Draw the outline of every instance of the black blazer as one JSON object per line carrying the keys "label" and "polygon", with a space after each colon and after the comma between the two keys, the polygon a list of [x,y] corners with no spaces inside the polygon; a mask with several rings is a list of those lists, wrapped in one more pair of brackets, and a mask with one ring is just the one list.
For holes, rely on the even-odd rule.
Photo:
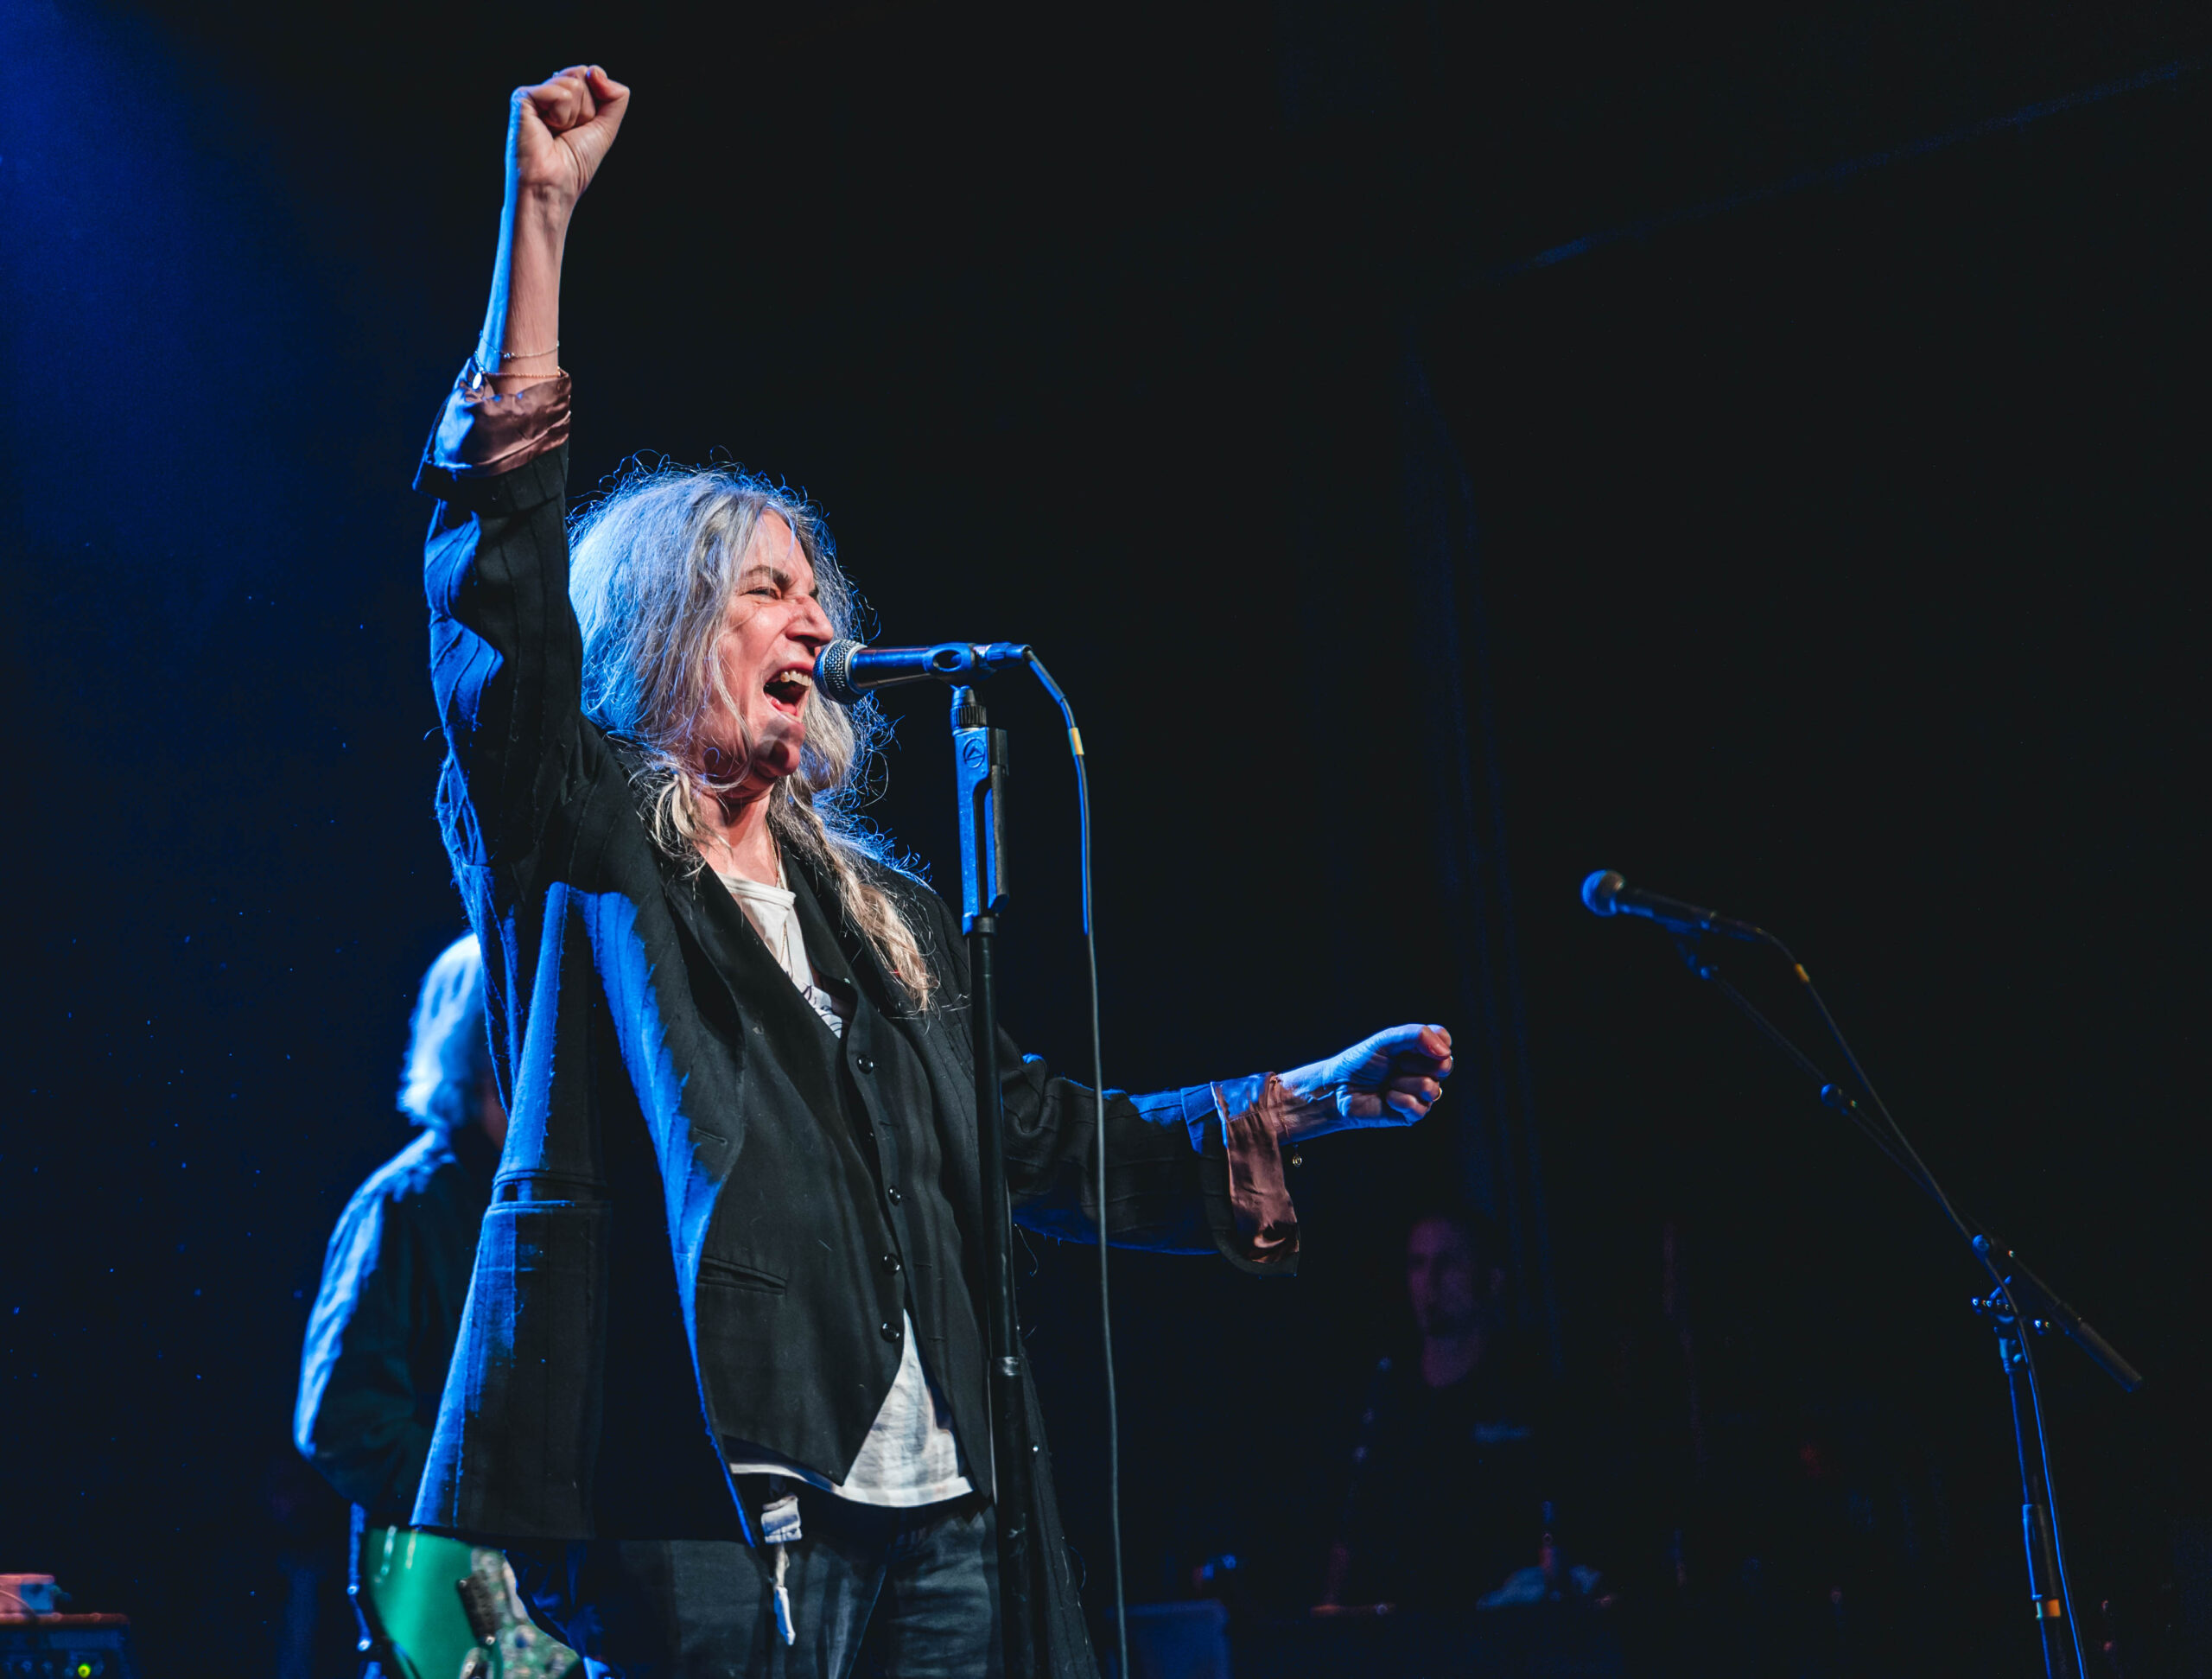
{"label": "black blazer", "polygon": [[[950,910],[919,882],[885,872],[935,966],[938,997],[918,1013],[862,939],[817,914],[835,896],[808,880],[820,939],[833,939],[866,1007],[836,1047],[719,883],[673,862],[651,841],[636,792],[636,756],[582,714],[580,633],[569,601],[563,447],[497,477],[459,477],[426,464],[416,486],[439,497],[426,548],[434,684],[448,745],[437,805],[455,876],[486,954],[488,1014],[511,1123],[414,1520],[426,1527],[498,1540],[750,1536],[725,1466],[729,1441],[744,1441],[842,1479],[893,1381],[899,1350],[882,1332],[910,1305],[979,1483],[990,1472],[980,1428],[982,1370],[950,1368],[974,1310],[974,1240],[980,1216],[964,943]],[[1176,1103],[1108,1102],[1109,1230],[1124,1244],[1238,1256],[1218,1126],[1188,1128]],[[1010,1186],[1023,1222],[1060,1237],[1095,1233],[1089,1095],[1003,1044]],[[784,1328],[755,1342],[758,1381],[701,1337],[749,1285]],[[1046,1472],[1033,1518],[1059,1609],[1076,1614]],[[893,1143],[874,1161],[855,1133],[870,1122]],[[892,1091],[857,1071],[862,1059],[899,1069]],[[902,1171],[925,1192],[889,1197]]]}

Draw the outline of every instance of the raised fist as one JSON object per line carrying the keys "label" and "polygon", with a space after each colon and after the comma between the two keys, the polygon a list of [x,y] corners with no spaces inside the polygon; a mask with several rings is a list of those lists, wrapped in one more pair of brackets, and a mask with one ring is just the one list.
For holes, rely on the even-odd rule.
{"label": "raised fist", "polygon": [[571,207],[587,188],[614,139],[626,110],[630,92],[596,66],[566,68],[543,83],[517,89],[512,96],[507,153],[511,188],[533,197]]}

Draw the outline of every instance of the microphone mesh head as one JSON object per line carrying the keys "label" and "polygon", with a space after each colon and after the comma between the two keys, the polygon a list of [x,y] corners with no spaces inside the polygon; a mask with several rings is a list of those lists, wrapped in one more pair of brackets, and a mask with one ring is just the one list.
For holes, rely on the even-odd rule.
{"label": "microphone mesh head", "polygon": [[817,687],[830,699],[845,705],[856,704],[862,696],[861,691],[851,684],[849,678],[850,657],[863,646],[852,639],[833,640],[818,656],[814,673]]}
{"label": "microphone mesh head", "polygon": [[1591,912],[1601,917],[1609,917],[1616,913],[1615,896],[1626,884],[1624,877],[1616,870],[1602,869],[1589,874],[1581,887],[1582,900]]}

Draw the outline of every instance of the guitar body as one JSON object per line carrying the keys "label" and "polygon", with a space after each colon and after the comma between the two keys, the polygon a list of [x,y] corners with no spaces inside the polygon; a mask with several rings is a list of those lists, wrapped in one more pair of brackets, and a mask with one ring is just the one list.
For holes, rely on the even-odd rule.
{"label": "guitar body", "polygon": [[397,1527],[362,1529],[352,1593],[367,1634],[363,1648],[387,1669],[389,1679],[561,1679],[578,1665],[576,1655],[531,1624],[515,1592],[512,1574],[502,1554],[437,1535]]}

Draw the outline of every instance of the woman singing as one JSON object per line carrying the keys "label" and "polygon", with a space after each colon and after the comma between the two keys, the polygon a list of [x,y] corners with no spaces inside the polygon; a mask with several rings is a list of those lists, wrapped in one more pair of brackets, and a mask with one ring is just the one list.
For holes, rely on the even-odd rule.
{"label": "woman singing", "polygon": [[[731,468],[640,474],[571,521],[564,500],[570,384],[558,366],[560,265],[572,213],[624,123],[631,93],[594,66],[569,70],[512,96],[505,209],[483,337],[441,417],[416,484],[438,499],[426,549],[434,684],[448,747],[438,799],[447,847],[484,951],[493,1053],[511,1119],[415,1523],[507,1546],[538,1614],[603,1675],[973,1676],[998,1670],[994,1511],[979,1286],[982,1217],[963,945],[955,916],[853,814],[877,717],[829,701],[811,681],[817,654],[849,627],[851,599],[820,513],[798,496]],[[1097,1142],[1092,1095],[1002,1043],[1009,1188],[1022,1224],[1051,1234],[1173,1251],[1214,1252],[1260,1274],[1292,1269],[1297,1237],[1280,1153],[1293,1140],[1425,1115],[1452,1065],[1441,1028],[1408,1025],[1308,1068],[1104,1102],[1109,1173],[1103,1216],[1085,1169]],[[1095,1676],[1042,1456],[1033,1509],[1044,1672]]]}

